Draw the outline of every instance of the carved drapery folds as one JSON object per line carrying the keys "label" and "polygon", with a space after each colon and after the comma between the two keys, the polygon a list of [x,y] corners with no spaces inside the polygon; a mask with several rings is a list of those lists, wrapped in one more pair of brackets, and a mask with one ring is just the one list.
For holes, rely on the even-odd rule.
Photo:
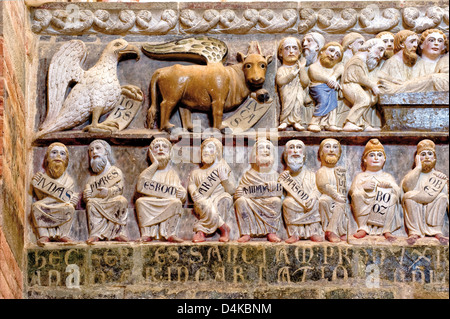
{"label": "carved drapery folds", "polygon": [[396,32],[402,29],[409,29],[418,33],[430,28],[436,28],[448,33],[449,19],[448,6],[440,6],[436,5],[423,7],[414,3],[404,8],[395,3],[390,7],[382,7],[372,3],[361,3],[356,7],[344,3],[333,8],[321,8],[318,4],[303,2],[298,4],[297,8],[289,7],[250,8],[246,6],[224,5],[204,9],[171,7],[157,8],[138,4],[128,7],[108,9],[100,4],[96,6],[83,4],[51,5],[31,9],[32,29],[37,34],[126,34],[161,35],[174,33],[189,34],[211,33],[215,34],[276,33],[305,33],[309,31],[315,31],[332,34],[352,31],[374,34],[384,31]]}

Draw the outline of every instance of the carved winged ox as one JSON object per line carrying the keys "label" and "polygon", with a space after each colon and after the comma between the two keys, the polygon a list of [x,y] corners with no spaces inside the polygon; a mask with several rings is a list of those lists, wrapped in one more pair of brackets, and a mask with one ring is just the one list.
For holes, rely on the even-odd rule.
{"label": "carved winged ox", "polygon": [[270,98],[268,92],[262,88],[265,78],[267,66],[272,60],[272,56],[265,57],[261,53],[261,48],[257,42],[251,42],[247,55],[237,53],[237,64],[224,66],[223,62],[228,52],[227,46],[222,41],[208,37],[196,37],[154,45],[147,44],[142,47],[144,53],[152,58],[171,60],[181,60],[207,63],[204,65],[174,65],[156,70],[152,77],[150,85],[151,104],[147,116],[147,123],[149,128],[153,127],[157,110],[158,92],[161,94],[162,100],[160,104],[160,129],[170,132],[175,126],[169,122],[170,117],[176,106],[180,106],[180,111],[183,127],[192,130],[191,111],[212,112],[213,127],[222,130],[226,127],[222,122],[223,113],[230,111],[240,105],[252,92],[256,92],[257,99],[261,102],[265,102]]}
{"label": "carved winged ox", "polygon": [[81,40],[72,40],[62,45],[52,58],[48,73],[48,105],[46,118],[39,128],[36,138],[48,133],[70,129],[87,121],[92,115],[92,124],[83,129],[88,131],[103,130],[111,130],[110,127],[98,123],[100,116],[112,110],[119,99],[122,93],[131,96],[135,93],[135,87],[121,86],[117,76],[117,64],[121,58],[130,54],[136,55],[136,59],[139,59],[140,53],[138,48],[122,39],[117,39],[112,41],[107,45],[96,64],[88,70],[84,70],[83,66],[87,53],[86,45]]}

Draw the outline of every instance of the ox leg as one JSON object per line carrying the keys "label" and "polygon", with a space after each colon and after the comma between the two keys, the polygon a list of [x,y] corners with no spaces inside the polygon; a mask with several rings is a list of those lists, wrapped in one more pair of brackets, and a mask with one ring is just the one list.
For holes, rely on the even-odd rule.
{"label": "ox leg", "polygon": [[189,131],[193,131],[193,126],[191,116],[191,112],[189,109],[185,108],[179,108],[181,118],[183,127]]}
{"label": "ox leg", "polygon": [[168,131],[170,133],[172,129],[175,125],[170,123],[169,120],[173,110],[177,103],[177,101],[165,100],[163,100],[160,105],[161,126],[160,129]]}
{"label": "ox leg", "polygon": [[227,127],[222,123],[223,117],[224,100],[214,100],[212,103],[213,126],[215,128],[222,131]]}

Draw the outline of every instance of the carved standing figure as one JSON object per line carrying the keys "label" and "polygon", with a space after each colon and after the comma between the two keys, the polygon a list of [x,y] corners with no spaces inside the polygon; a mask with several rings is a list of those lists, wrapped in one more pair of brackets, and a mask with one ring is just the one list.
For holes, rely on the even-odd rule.
{"label": "carved standing figure", "polygon": [[319,52],[325,44],[325,38],[319,33],[315,32],[311,32],[304,35],[302,42],[302,49],[303,57],[306,61],[306,68],[317,61],[319,57]]}
{"label": "carved standing figure", "polygon": [[193,129],[190,110],[195,110],[203,112],[211,112],[213,121],[212,127],[222,130],[226,128],[222,121],[224,112],[228,112],[240,105],[252,92],[256,92],[257,99],[265,103],[269,98],[268,92],[262,88],[265,81],[265,77],[268,64],[272,61],[272,56],[263,57],[261,48],[257,42],[251,42],[247,56],[241,53],[237,54],[237,64],[224,66],[223,62],[228,52],[226,44],[216,39],[203,37],[185,39],[159,45],[144,45],[143,50],[145,54],[153,58],[201,61],[207,65],[175,65],[156,70],[152,77],[150,85],[151,97],[151,105],[148,111],[147,123],[149,128],[153,127],[158,104],[158,90],[161,94],[162,101],[159,105],[160,111],[160,130],[172,131],[174,125],[169,122],[172,112],[180,102],[181,106],[180,111],[183,127],[189,130]]}
{"label": "carved standing figure", "polygon": [[374,70],[380,62],[385,52],[385,43],[380,39],[375,38],[367,41],[353,57],[348,61],[343,75],[341,84],[343,94],[346,100],[350,102],[351,106],[350,112],[347,116],[343,130],[349,132],[364,131],[377,131],[381,130],[381,121],[380,116],[374,116],[372,109],[378,101],[378,96],[380,92],[377,81],[370,76],[370,71]]}
{"label": "carved standing figure", "polygon": [[234,193],[234,186],[230,178],[231,169],[222,157],[223,147],[222,143],[215,138],[206,138],[201,145],[201,158],[202,166],[192,171],[189,178],[188,190],[191,197],[194,202],[194,211],[198,219],[194,226],[194,233],[193,242],[202,242],[206,240],[206,236],[214,234],[217,230],[221,231],[219,241],[224,242],[229,241],[230,228],[224,221],[232,206],[233,201],[232,196]]}
{"label": "carved standing figure", "polygon": [[235,209],[237,221],[241,236],[237,242],[246,242],[250,240],[252,236],[267,236],[267,239],[272,242],[280,242],[281,240],[276,234],[280,227],[281,209],[282,202],[281,200],[282,190],[278,182],[279,175],[274,168],[275,154],[275,149],[273,144],[268,139],[258,139],[253,147],[250,160],[251,168],[244,173],[236,190],[235,195]]}
{"label": "carved standing figure", "polygon": [[400,198],[401,190],[392,176],[383,170],[386,159],[386,155],[383,146],[378,139],[371,139],[366,145],[362,157],[362,164],[363,172],[357,174],[353,181],[349,191],[352,201],[351,206],[358,227],[357,231],[354,235],[355,238],[363,238],[367,235],[382,235],[389,241],[395,241],[396,237],[392,233],[401,227],[402,223],[400,208]]}
{"label": "carved standing figure", "polygon": [[95,140],[89,144],[88,150],[90,161],[90,166],[93,174],[87,181],[83,194],[84,199],[86,203],[86,209],[88,217],[89,231],[89,237],[86,243],[91,244],[100,240],[110,240],[124,242],[128,241],[125,231],[127,220],[127,209],[128,203],[127,199],[123,196],[124,180],[122,172],[118,167],[114,166],[114,161],[111,147],[105,140]]}
{"label": "carved standing figure", "polygon": [[166,138],[155,138],[151,143],[149,147],[148,154],[152,164],[141,173],[138,179],[137,186],[137,191],[144,196],[137,199],[135,204],[141,235],[139,241],[146,242],[156,239],[164,239],[170,242],[182,242],[183,240],[176,235],[177,229],[182,211],[182,205],[187,196],[187,190],[182,186],[178,175],[171,165],[170,160],[172,145]]}
{"label": "carved standing figure", "polygon": [[296,243],[300,238],[309,239],[316,242],[323,241],[323,233],[319,211],[319,200],[320,193],[317,188],[315,174],[305,167],[306,152],[305,145],[301,140],[291,140],[286,143],[283,158],[288,169],[281,173],[279,177],[279,181],[287,193],[283,201],[282,206],[284,220],[289,238],[285,241],[288,243]]}
{"label": "carved standing figure", "polygon": [[280,124],[277,130],[284,130],[289,126],[293,126],[295,130],[300,131],[306,130],[301,124],[306,124],[306,112],[304,104],[305,98],[305,89],[309,84],[309,78],[306,71],[304,61],[302,65],[300,62],[301,45],[299,40],[293,37],[287,37],[280,42],[278,50],[278,58],[282,61],[282,65],[278,69],[276,75],[276,83],[281,103]]}
{"label": "carved standing figure", "polygon": [[[117,74],[117,64],[120,59],[132,53],[139,59],[140,54],[138,48],[123,39],[117,39],[112,41],[107,45],[96,64],[88,70],[84,70],[82,66],[87,54],[86,44],[79,40],[72,40],[62,45],[52,58],[48,73],[48,104],[46,120],[41,124],[36,138],[48,133],[69,129],[84,123],[91,117],[93,121],[83,130],[96,131],[113,131],[112,127],[98,122],[101,116],[114,108],[122,93],[135,99],[139,92],[135,86],[120,86]],[[75,83],[67,96],[66,95],[68,89],[72,83]]]}
{"label": "carved standing figure", "polygon": [[415,166],[403,179],[401,183],[404,193],[402,201],[405,215],[405,220],[408,236],[407,242],[412,245],[421,237],[429,236],[433,236],[443,244],[448,244],[448,238],[443,236],[443,232],[444,218],[449,208],[449,179],[445,174],[436,170],[435,167],[437,158],[435,144],[431,140],[425,139],[418,143],[415,158]]}
{"label": "carved standing figure", "polygon": [[337,165],[341,155],[341,145],[337,140],[329,138],[322,141],[319,146],[319,158],[322,165],[316,173],[316,179],[317,187],[321,194],[319,201],[319,210],[321,217],[323,229],[325,232],[325,239],[331,242],[338,242],[346,239],[348,219],[347,213],[348,209],[347,198],[346,173],[346,169]]}
{"label": "carved standing figure", "polygon": [[74,192],[74,180],[66,171],[69,161],[69,154],[65,145],[57,142],[51,144],[47,149],[44,160],[45,173],[39,172],[34,175],[32,181],[35,195],[38,200],[32,204],[31,215],[39,237],[37,244],[42,245],[50,241],[71,242],[72,240],[69,235],[73,221],[73,217],[79,198],[79,194]]}
{"label": "carved standing figure", "polygon": [[390,58],[394,55],[394,47],[395,49],[394,41],[395,35],[392,33],[388,31],[384,31],[377,34],[376,37],[377,38],[381,39],[385,44],[386,50],[383,58],[383,62]]}
{"label": "carved standing figure", "polygon": [[343,129],[337,126],[338,89],[340,89],[339,80],[344,70],[344,65],[341,63],[343,51],[342,46],[336,42],[329,42],[319,51],[319,60],[310,66],[308,72],[310,83],[309,91],[311,96],[315,103],[315,109],[307,130],[314,132],[320,132],[322,128],[331,131],[340,131]]}

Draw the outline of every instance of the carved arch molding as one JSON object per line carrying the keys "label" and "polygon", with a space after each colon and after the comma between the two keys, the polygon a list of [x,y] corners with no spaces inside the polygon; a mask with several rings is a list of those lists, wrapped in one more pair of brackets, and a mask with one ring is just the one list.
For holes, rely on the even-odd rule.
{"label": "carved arch molding", "polygon": [[341,34],[345,32],[359,32],[365,34],[376,34],[383,31],[397,32],[403,29],[409,29],[419,33],[430,28],[442,29],[448,36],[449,26],[449,7],[447,1],[424,1],[364,2],[337,1],[332,2],[214,3],[114,3],[52,3],[31,9],[31,22],[33,32],[43,35],[119,34],[154,35],[179,34],[260,34],[283,33],[293,34],[314,31],[327,34]]}

